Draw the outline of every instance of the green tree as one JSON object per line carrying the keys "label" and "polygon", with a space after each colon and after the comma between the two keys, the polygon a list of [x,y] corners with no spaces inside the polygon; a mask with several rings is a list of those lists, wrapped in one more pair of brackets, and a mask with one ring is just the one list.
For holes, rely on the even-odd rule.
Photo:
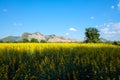
{"label": "green tree", "polygon": [[0,40],[0,43],[3,43],[3,40]]}
{"label": "green tree", "polygon": [[30,41],[26,38],[25,38],[21,41],[25,43],[28,42]]}
{"label": "green tree", "polygon": [[100,35],[98,29],[90,27],[88,28],[86,28],[86,30],[85,34],[86,38],[85,42],[91,42],[96,43],[100,41],[99,37]]}
{"label": "green tree", "polygon": [[41,40],[40,43],[47,43],[47,41],[45,40]]}
{"label": "green tree", "polygon": [[39,42],[37,39],[33,38],[32,38],[30,42],[34,42],[35,43]]}

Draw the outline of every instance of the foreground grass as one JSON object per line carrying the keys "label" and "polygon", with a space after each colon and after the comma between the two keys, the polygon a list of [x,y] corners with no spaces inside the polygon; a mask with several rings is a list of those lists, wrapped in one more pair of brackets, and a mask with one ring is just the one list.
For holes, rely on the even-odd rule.
{"label": "foreground grass", "polygon": [[87,44],[67,43],[12,43],[6,44],[8,43],[2,43],[4,44],[0,44],[0,80],[116,80],[120,80],[120,47],[118,46],[107,44]]}

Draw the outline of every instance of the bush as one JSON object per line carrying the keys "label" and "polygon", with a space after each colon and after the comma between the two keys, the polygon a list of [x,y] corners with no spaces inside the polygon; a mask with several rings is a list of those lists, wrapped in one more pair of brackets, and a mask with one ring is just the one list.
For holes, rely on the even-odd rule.
{"label": "bush", "polygon": [[30,41],[26,38],[25,38],[21,41],[25,43],[28,42]]}
{"label": "bush", "polygon": [[120,47],[120,41],[114,41],[113,44],[115,45],[119,45]]}
{"label": "bush", "polygon": [[2,39],[1,41],[0,39],[0,43],[3,43]]}
{"label": "bush", "polygon": [[32,38],[30,42],[36,43],[40,42],[37,40],[38,39]]}
{"label": "bush", "polygon": [[39,42],[43,43],[47,43],[47,41],[46,40],[42,40]]}

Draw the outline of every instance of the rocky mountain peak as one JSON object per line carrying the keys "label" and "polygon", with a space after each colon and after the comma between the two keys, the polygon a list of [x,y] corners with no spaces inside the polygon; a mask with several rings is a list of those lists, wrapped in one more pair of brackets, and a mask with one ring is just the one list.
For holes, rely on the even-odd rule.
{"label": "rocky mountain peak", "polygon": [[[41,40],[44,40],[48,42],[81,42],[79,40],[71,39],[69,38],[56,36],[55,34],[49,35],[44,35],[39,32],[31,33],[26,32],[24,33],[19,37],[14,37],[16,36],[12,37],[14,36],[10,37],[10,36],[3,39],[4,40],[8,41],[10,40],[15,41],[23,40],[24,39],[28,39],[29,41],[33,38],[37,39],[40,43]],[[9,40],[8,40],[8,39],[9,39]]]}

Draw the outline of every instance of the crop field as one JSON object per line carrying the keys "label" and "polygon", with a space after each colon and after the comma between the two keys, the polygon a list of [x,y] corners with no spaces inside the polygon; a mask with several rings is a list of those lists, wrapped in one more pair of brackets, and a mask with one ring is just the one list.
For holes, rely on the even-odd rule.
{"label": "crop field", "polygon": [[0,43],[0,80],[120,80],[120,46],[116,46],[111,44],[94,44],[90,43],[86,44],[84,43]]}

